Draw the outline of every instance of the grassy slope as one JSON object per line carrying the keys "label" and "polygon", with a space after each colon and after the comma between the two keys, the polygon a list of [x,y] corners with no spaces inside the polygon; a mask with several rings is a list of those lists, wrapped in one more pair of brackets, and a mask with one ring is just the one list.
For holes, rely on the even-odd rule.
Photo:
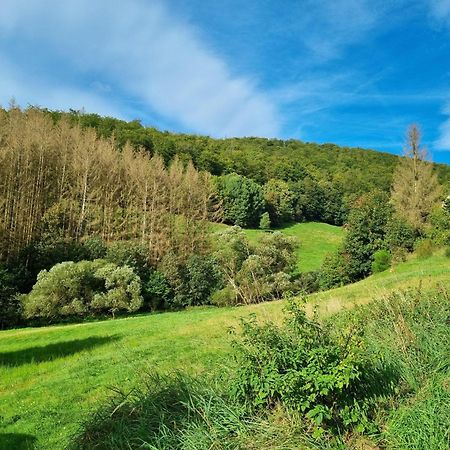
{"label": "grassy slope", "polygon": [[[132,385],[139,377],[139,368],[149,367],[164,371],[180,368],[194,372],[209,370],[215,365],[226,364],[229,341],[226,332],[228,326],[237,324],[237,318],[255,311],[262,317],[281,317],[282,301],[240,308],[204,308],[175,313],[156,314],[102,322],[0,332],[0,416],[0,448],[18,448],[36,438],[41,448],[62,448],[76,428],[78,421],[108,393],[107,386],[118,385],[125,388]],[[310,296],[309,303],[318,302],[320,314],[328,314],[355,303],[367,302],[374,296],[393,288],[422,284],[450,283],[449,260],[440,254],[425,260],[412,260],[396,267],[393,271],[376,275],[356,284]]]}
{"label": "grassy slope", "polygon": [[[318,270],[326,254],[335,251],[339,246],[344,236],[344,232],[343,228],[323,223],[311,222],[307,223],[297,223],[284,226],[278,230],[287,235],[294,237],[298,241],[297,256],[297,264],[298,270],[302,272]],[[265,232],[258,229],[246,229],[244,230],[250,242],[256,242]],[[219,224],[212,224],[212,231],[220,231],[229,227],[227,225]]]}

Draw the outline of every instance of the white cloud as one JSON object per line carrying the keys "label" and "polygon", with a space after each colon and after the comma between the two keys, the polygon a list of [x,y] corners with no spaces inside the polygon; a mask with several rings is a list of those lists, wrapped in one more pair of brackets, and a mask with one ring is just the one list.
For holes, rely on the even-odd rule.
{"label": "white cloud", "polygon": [[447,120],[443,122],[439,128],[439,132],[440,132],[438,140],[435,143],[436,150],[441,151],[450,151],[450,100],[444,108],[443,113],[447,115]]}
{"label": "white cloud", "polygon": [[[62,64],[73,72],[69,78],[98,77],[98,81],[91,82],[85,90],[58,76],[49,74],[48,79],[37,79],[28,72],[29,63],[24,61],[18,71],[27,74],[17,78],[11,62],[0,66],[0,98],[13,95],[21,102],[36,103],[51,107],[78,107],[82,102],[87,110],[92,108],[96,111],[115,109],[112,85],[120,88],[122,92],[168,119],[176,121],[192,131],[220,136],[243,135],[277,136],[280,131],[280,121],[276,105],[257,86],[251,79],[234,75],[225,62],[204,44],[193,26],[176,19],[166,6],[158,1],[130,0],[126,2],[118,0],[2,0],[2,13],[0,17],[0,38],[15,37],[30,46],[30,52],[42,52],[46,59],[50,57],[52,66]],[[98,86],[109,86],[106,90]]]}
{"label": "white cloud", "polygon": [[429,0],[429,5],[431,16],[436,20],[442,24],[450,25],[450,0]]}

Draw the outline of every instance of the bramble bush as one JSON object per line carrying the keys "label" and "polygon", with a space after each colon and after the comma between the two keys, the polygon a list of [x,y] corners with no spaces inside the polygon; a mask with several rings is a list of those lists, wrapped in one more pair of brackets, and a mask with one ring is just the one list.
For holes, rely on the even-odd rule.
{"label": "bramble bush", "polygon": [[271,322],[260,324],[253,318],[242,321],[242,334],[234,343],[237,371],[232,390],[234,396],[248,408],[251,413],[275,408],[279,404],[304,416],[313,428],[316,437],[324,433],[324,427],[336,427],[343,430],[357,427],[358,431],[363,431],[370,426],[368,416],[371,402],[363,395],[359,396],[359,387],[364,385],[364,374],[370,371],[370,363],[366,355],[360,329],[356,327],[340,335],[334,335],[330,326],[321,324],[314,319],[307,318],[305,311],[301,304],[290,301],[287,308],[288,315],[283,325],[277,325]]}
{"label": "bramble bush", "polygon": [[374,259],[372,263],[372,273],[377,273],[382,272],[388,269],[391,265],[391,263],[392,257],[389,251],[385,250],[378,250],[374,255]]}

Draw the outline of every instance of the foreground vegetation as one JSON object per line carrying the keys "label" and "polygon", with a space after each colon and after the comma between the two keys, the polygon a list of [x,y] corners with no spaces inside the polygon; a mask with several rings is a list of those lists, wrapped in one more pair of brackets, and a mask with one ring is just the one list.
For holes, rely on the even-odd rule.
{"label": "foreground vegetation", "polygon": [[[280,318],[284,302],[280,301],[238,308],[196,308],[180,312],[146,315],[100,322],[5,331],[0,332],[0,401],[2,412],[2,424],[0,442],[4,446],[16,447],[22,442],[37,440],[40,448],[61,448],[68,443],[70,436],[77,432],[80,421],[84,418],[109,395],[108,387],[117,386],[126,391],[139,383],[143,372],[155,371],[167,373],[181,368],[191,375],[203,374],[213,368],[229,367],[231,344],[227,332],[228,326],[236,326],[239,318],[253,312],[263,319]],[[429,288],[449,283],[448,258],[441,253],[426,259],[414,259],[398,265],[393,270],[374,275],[356,284],[313,295],[308,300],[309,304],[318,303],[320,316],[324,317],[357,303],[364,303],[393,289],[413,285]]]}

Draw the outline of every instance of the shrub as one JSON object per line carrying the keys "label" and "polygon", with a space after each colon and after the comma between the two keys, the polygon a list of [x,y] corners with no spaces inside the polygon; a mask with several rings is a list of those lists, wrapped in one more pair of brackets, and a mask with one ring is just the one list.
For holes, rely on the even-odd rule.
{"label": "shrub", "polygon": [[106,292],[95,293],[89,306],[91,311],[107,312],[111,313],[113,317],[118,311],[122,310],[130,312],[136,311],[143,305],[143,300],[140,294],[141,290],[140,278],[136,275],[131,267],[127,266],[117,266],[113,263],[109,263],[99,268],[95,271],[95,278],[104,282]]}
{"label": "shrub", "polygon": [[278,232],[268,234],[263,236],[258,246],[251,246],[242,231],[236,227],[219,235],[220,247],[215,254],[221,266],[230,287],[234,290],[236,302],[245,304],[254,303],[281,297],[284,292],[291,290],[290,273],[295,265],[295,240]]}
{"label": "shrub", "polygon": [[96,261],[66,262],[58,264],[48,271],[45,270],[39,273],[37,282],[30,293],[23,297],[24,317],[29,318],[44,318],[51,321],[62,317],[81,316],[99,312],[110,312],[114,315],[119,310],[136,311],[143,304],[140,295],[140,280],[130,267],[120,267],[102,260],[94,260]]}
{"label": "shrub", "polygon": [[319,274],[319,284],[321,289],[329,289],[351,283],[351,279],[350,275],[351,269],[350,264],[350,256],[342,249],[334,254],[328,254],[323,261]]}
{"label": "shrub", "polygon": [[391,255],[389,251],[385,250],[380,250],[374,253],[374,259],[372,263],[372,271],[373,273],[377,273],[382,272],[388,269],[391,265],[392,256]]}
{"label": "shrub", "polygon": [[320,290],[320,272],[310,271],[312,272],[303,272],[296,275],[294,280],[292,284],[293,292],[304,295],[309,294],[316,292]]}
{"label": "shrub", "polygon": [[222,289],[214,292],[211,298],[211,304],[218,306],[231,306],[236,305],[238,300],[235,291],[232,287],[228,285]]}
{"label": "shrub", "polygon": [[151,269],[148,263],[148,248],[143,244],[133,241],[117,241],[108,246],[105,258],[108,261],[120,266],[126,265],[132,268],[137,275],[142,279],[145,279],[149,276]]}
{"label": "shrub", "polygon": [[404,219],[400,218],[391,218],[388,222],[386,226],[386,235],[385,240],[387,245],[391,251],[393,251],[398,248],[404,249],[412,252],[416,238],[417,237],[413,227]]}
{"label": "shrub", "polygon": [[17,325],[20,321],[21,317],[21,303],[19,299],[18,294],[14,286],[14,281],[12,275],[4,269],[0,268],[0,329],[7,328]]}
{"label": "shrub", "polygon": [[162,272],[154,270],[142,284],[142,293],[147,309],[153,310],[162,309],[168,306],[172,294],[172,290],[168,281]]}
{"label": "shrub", "polygon": [[217,290],[223,287],[222,279],[223,275],[216,259],[214,256],[209,256],[191,255],[185,262],[181,261],[172,254],[167,254],[160,265],[160,269],[166,278],[170,285],[173,295],[169,302],[169,306],[177,308],[191,306],[209,304],[211,300],[211,295]]}
{"label": "shrub", "polygon": [[359,425],[361,431],[368,423],[366,414],[368,405],[356,394],[359,386],[364,386],[364,373],[369,370],[362,339],[358,330],[354,328],[341,336],[332,336],[331,327],[319,324],[317,321],[308,319],[303,307],[297,303],[290,302],[287,309],[288,315],[283,326],[278,326],[271,322],[258,324],[255,318],[242,321],[242,336],[235,342],[237,375],[233,383],[233,395],[252,412],[274,408],[280,403],[288,408],[301,414],[316,428],[317,434],[321,435],[321,425],[333,425],[344,429]]}
{"label": "shrub", "polygon": [[261,216],[259,226],[260,229],[266,231],[270,229],[271,228],[271,224],[270,217],[268,212],[264,212]]}
{"label": "shrub", "polygon": [[433,255],[434,247],[433,242],[429,239],[422,239],[418,241],[417,240],[415,247],[415,251],[418,258],[424,259],[429,257]]}
{"label": "shrub", "polygon": [[222,202],[225,222],[231,224],[245,227],[258,225],[258,221],[264,209],[265,204],[262,189],[256,182],[241,175],[233,174],[228,174],[217,178],[216,181],[218,196]]}
{"label": "shrub", "polygon": [[105,258],[107,251],[107,247],[104,241],[98,236],[93,236],[83,240],[82,244],[85,249],[86,255],[86,259],[90,260],[101,259]]}
{"label": "shrub", "polygon": [[450,258],[450,245],[446,247],[445,252],[445,256],[449,258]]}

